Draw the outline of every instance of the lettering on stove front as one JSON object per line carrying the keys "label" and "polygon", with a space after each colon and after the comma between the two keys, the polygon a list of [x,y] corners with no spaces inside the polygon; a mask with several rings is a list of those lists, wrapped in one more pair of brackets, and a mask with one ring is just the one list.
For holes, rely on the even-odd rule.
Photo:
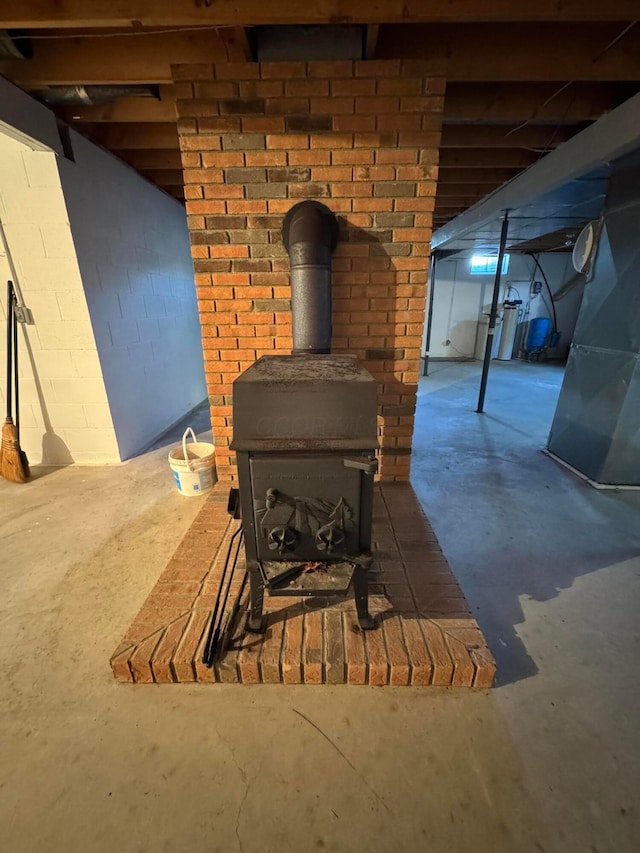
{"label": "lettering on stove front", "polygon": [[310,474],[300,474],[296,473],[294,474],[269,474],[268,479],[270,480],[280,480],[295,481],[302,480],[323,481],[325,480],[334,481],[336,477],[332,475]]}
{"label": "lettering on stove front", "polygon": [[317,438],[359,434],[366,426],[366,419],[361,415],[346,417],[330,418],[317,415],[262,415],[256,422],[256,434],[262,436],[312,436]]}

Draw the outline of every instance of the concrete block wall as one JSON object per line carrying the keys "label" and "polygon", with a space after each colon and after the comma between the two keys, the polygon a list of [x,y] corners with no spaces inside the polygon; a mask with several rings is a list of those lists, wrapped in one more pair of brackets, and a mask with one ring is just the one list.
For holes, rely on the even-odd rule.
{"label": "concrete block wall", "polygon": [[174,66],[173,73],[181,94],[177,103],[188,218],[195,269],[208,389],[220,479],[236,478],[234,454],[230,451],[232,381],[259,356],[291,350],[289,263],[279,232],[285,213],[301,199],[321,199],[340,217],[341,240],[333,259],[334,352],[347,351],[360,357],[379,382],[379,427],[382,480],[408,479],[426,295],[426,279],[437,173],[444,81],[430,78],[421,62],[383,62],[235,63]]}
{"label": "concrete block wall", "polygon": [[0,349],[0,403],[4,420],[6,355],[4,332],[6,317],[6,280],[16,279],[24,302],[32,311],[35,324],[20,329],[21,443],[32,464],[102,463],[119,461],[118,449],[86,300],[54,153],[32,149],[0,132],[0,216],[15,269],[15,277],[4,247],[0,244],[0,319],[3,331]]}
{"label": "concrete block wall", "polygon": [[[489,313],[494,279],[493,275],[470,275],[470,258],[441,260],[437,263],[430,351],[430,357],[452,359],[473,358],[479,321],[483,313]],[[563,290],[567,283],[576,278],[576,284],[556,302],[557,323],[561,335],[558,352],[565,353],[572,340],[584,289],[584,278],[579,278],[571,265],[571,253],[546,253],[539,257],[553,293]],[[526,317],[527,322],[539,316],[550,316],[549,298],[545,287],[542,294],[528,298],[531,279],[542,281],[542,277],[529,256],[511,253],[507,274],[502,277],[500,301],[505,299],[509,285],[514,285],[523,301],[523,308],[529,303],[529,310]],[[512,291],[509,298],[519,298]]]}
{"label": "concrete block wall", "polygon": [[121,161],[75,132],[70,133],[75,161],[60,160],[59,169],[86,299],[97,344],[111,414],[122,460],[136,454],[206,398],[202,349],[191,258],[184,206],[156,188]]}

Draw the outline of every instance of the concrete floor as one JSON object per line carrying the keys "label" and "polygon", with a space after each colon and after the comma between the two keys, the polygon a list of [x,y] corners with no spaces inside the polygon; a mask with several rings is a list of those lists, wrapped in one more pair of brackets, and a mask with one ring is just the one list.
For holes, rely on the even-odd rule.
{"label": "concrete floor", "polygon": [[[500,667],[500,686],[484,693],[384,688],[171,685],[129,686],[114,682],[106,660],[200,506],[200,499],[181,498],[173,489],[165,456],[178,431],[149,454],[120,467],[42,472],[25,487],[0,482],[0,561],[4,586],[0,617],[1,722],[0,805],[3,851],[172,851],[372,851],[622,853],[638,849],[638,630],[635,616],[640,570],[640,493],[600,493],[581,483],[541,453],[561,378],[557,368],[535,365],[497,366],[492,373],[486,417],[473,414],[479,366],[439,364],[421,385],[413,482],[495,653]],[[206,416],[202,411],[194,424],[203,430]]]}

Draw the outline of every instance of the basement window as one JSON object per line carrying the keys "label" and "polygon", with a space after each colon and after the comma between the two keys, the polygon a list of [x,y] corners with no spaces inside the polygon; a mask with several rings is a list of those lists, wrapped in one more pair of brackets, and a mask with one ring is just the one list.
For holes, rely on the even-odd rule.
{"label": "basement window", "polygon": [[[471,257],[470,270],[470,275],[496,275],[498,259],[497,256],[491,256],[475,254]],[[507,273],[509,265],[509,254],[504,254],[501,272],[502,276]]]}

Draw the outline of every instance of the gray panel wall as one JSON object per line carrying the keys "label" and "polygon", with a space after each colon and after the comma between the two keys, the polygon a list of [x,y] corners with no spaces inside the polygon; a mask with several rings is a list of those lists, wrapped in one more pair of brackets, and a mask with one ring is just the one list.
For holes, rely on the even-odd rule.
{"label": "gray panel wall", "polygon": [[106,151],[72,131],[75,162],[59,159],[60,175],[71,228],[121,458],[126,459],[138,453],[206,398],[203,352],[185,208]]}
{"label": "gray panel wall", "polygon": [[593,277],[586,287],[567,368],[549,439],[549,450],[597,483],[640,486],[640,152],[634,152],[616,163],[613,168],[604,213],[604,221]]}

